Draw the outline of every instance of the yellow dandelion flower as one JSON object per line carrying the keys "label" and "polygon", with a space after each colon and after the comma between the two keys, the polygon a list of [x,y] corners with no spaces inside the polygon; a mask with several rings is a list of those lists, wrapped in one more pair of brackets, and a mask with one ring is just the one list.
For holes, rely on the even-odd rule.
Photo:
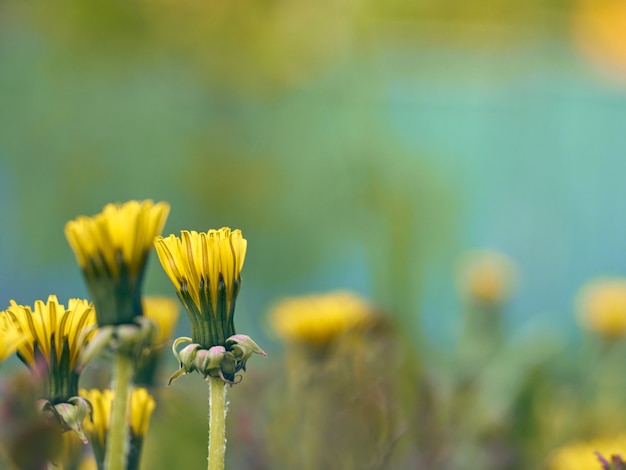
{"label": "yellow dandelion flower", "polygon": [[103,463],[106,446],[106,438],[109,427],[112,399],[113,401],[113,391],[108,389],[106,390],[90,389],[92,390],[80,389],[80,396],[88,400],[91,405],[91,417],[85,420],[84,427],[91,443],[97,460]]}
{"label": "yellow dandelion flower", "polygon": [[343,334],[371,324],[374,319],[373,309],[367,302],[355,294],[345,291],[339,291],[331,293],[286,299],[274,307],[270,315],[270,322],[273,329],[284,341],[315,346],[324,346],[334,339]]}
{"label": "yellow dandelion flower", "polygon": [[121,265],[125,266],[131,274],[136,274],[142,269],[147,252],[152,248],[154,237],[160,233],[165,223],[169,210],[169,205],[163,202],[155,204],[151,200],[141,201],[132,201],[122,204],[107,204],[101,213],[92,217],[80,216],[76,219],[67,223],[65,229],[67,239],[75,253],[81,267],[86,268],[92,265],[96,265],[98,270],[103,269],[107,270],[114,276],[120,275]]}
{"label": "yellow dandelion flower", "polygon": [[99,326],[132,323],[134,317],[141,316],[140,290],[148,254],[152,247],[155,237],[161,233],[169,211],[169,204],[162,202],[155,204],[152,200],[140,201],[132,201],[122,204],[107,204],[101,213],[91,217],[81,216],[65,225],[65,233],[81,267],[89,290],[97,307],[98,321]]}
{"label": "yellow dandelion flower", "polygon": [[587,284],[580,290],[576,300],[579,320],[584,327],[608,338],[616,338],[626,335],[626,278],[608,278],[606,279],[598,279]]}
{"label": "yellow dandelion flower", "polygon": [[572,7],[572,30],[574,34],[575,45],[587,60],[600,70],[623,80],[626,76],[626,4],[621,0],[574,0]]}
{"label": "yellow dandelion flower", "polygon": [[[180,236],[158,237],[155,242],[157,254],[166,273],[176,288],[177,294],[186,310],[191,323],[192,338],[177,338],[173,344],[173,351],[180,365],[180,369],[171,376],[170,381],[189,372],[198,371],[205,377],[219,377],[226,382],[234,383],[238,371],[245,370],[246,362],[252,353],[266,355],[251,338],[245,335],[235,334],[234,317],[236,299],[240,289],[241,277],[247,246],[240,230],[233,230],[225,227],[218,230],[210,230],[205,233],[182,231]],[[185,343],[189,344],[179,353],[176,348]]]}
{"label": "yellow dandelion flower", "polygon": [[98,470],[97,462],[96,461],[93,455],[87,455],[83,457],[78,466],[78,470]]}
{"label": "yellow dandelion flower", "polygon": [[17,348],[18,357],[30,368],[43,373],[46,398],[53,403],[61,402],[77,395],[79,372],[76,368],[78,357],[94,334],[95,316],[93,305],[86,300],[70,299],[67,308],[59,303],[56,296],[50,295],[46,303],[40,300],[36,301],[33,307],[19,305],[12,300],[8,309],[0,315],[6,315],[21,332],[25,339]]}
{"label": "yellow dandelion flower", "polygon": [[240,230],[231,231],[228,227],[201,233],[190,231],[181,231],[181,238],[171,235],[167,238],[157,237],[155,244],[157,253],[162,266],[174,285],[191,321],[193,341],[208,349],[216,345],[224,345],[227,338],[235,334],[234,323],[234,313],[235,303],[240,287],[242,270],[246,253],[247,243]]}
{"label": "yellow dandelion flower", "polygon": [[26,340],[26,338],[17,327],[16,325],[6,313],[2,312],[0,315],[0,362],[2,362],[15,352],[18,347]]}
{"label": "yellow dandelion flower", "polygon": [[131,398],[131,405],[130,424],[132,432],[136,436],[145,436],[147,432],[152,413],[156,405],[155,401],[145,388],[137,388],[133,390]]}
{"label": "yellow dandelion flower", "polygon": [[179,311],[179,305],[176,300],[168,297],[151,296],[143,298],[143,310],[144,316],[154,321],[158,329],[152,345],[157,346],[165,344],[172,336],[178,319]]}
{"label": "yellow dandelion flower", "polygon": [[[91,419],[85,420],[85,429],[90,437],[97,460],[103,463],[106,446],[107,435],[109,430],[111,409],[114,398],[113,390],[81,389],[79,394],[92,404]],[[131,437],[131,454],[140,452],[141,443],[148,430],[151,415],[155,407],[155,401],[145,388],[133,388],[130,399],[130,407],[127,418],[132,432]],[[139,458],[132,455],[128,458]]]}
{"label": "yellow dandelion flower", "polygon": [[620,435],[616,437],[605,439],[598,439],[586,442],[577,442],[561,447],[553,452],[549,460],[549,470],[585,470],[602,469],[603,467],[599,458],[598,454],[608,461],[610,461],[613,455],[626,456],[626,435]]}
{"label": "yellow dandelion flower", "polygon": [[515,282],[515,268],[513,262],[506,256],[500,253],[484,250],[469,252],[462,256],[458,265],[458,281],[461,292],[470,299],[487,303],[501,303],[508,299],[513,289]]}

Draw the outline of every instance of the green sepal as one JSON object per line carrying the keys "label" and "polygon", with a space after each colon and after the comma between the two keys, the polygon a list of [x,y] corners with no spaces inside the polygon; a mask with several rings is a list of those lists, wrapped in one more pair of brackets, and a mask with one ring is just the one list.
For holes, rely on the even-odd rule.
{"label": "green sepal", "polygon": [[88,400],[81,397],[76,396],[69,398],[66,402],[54,404],[47,400],[39,400],[37,404],[40,413],[44,413],[48,412],[51,416],[64,431],[70,430],[76,433],[83,442],[87,444],[88,440],[83,427],[83,421],[91,411],[91,405]]}
{"label": "green sepal", "polygon": [[212,370],[219,369],[226,354],[226,349],[222,346],[215,346],[207,350],[203,349],[197,351],[193,363],[194,367],[205,377],[209,376]]}

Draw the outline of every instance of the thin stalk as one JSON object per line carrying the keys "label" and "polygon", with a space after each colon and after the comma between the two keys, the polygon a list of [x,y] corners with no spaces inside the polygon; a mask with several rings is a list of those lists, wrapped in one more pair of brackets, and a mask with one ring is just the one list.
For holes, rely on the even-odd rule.
{"label": "thin stalk", "polygon": [[226,393],[225,383],[220,377],[209,377],[209,426],[208,459],[208,470],[224,470],[224,465],[226,444],[225,433],[226,403],[225,397]]}
{"label": "thin stalk", "polygon": [[110,422],[107,438],[105,458],[104,466],[105,470],[125,470],[128,452],[129,430],[127,417],[127,413],[131,388],[131,383],[134,371],[133,362],[129,355],[118,352],[114,357],[113,370],[113,385],[114,397],[112,403]]}

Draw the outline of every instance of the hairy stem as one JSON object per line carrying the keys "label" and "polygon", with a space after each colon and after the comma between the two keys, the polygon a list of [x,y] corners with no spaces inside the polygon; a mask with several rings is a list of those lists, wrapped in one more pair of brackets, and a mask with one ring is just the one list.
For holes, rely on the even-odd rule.
{"label": "hairy stem", "polygon": [[208,470],[224,470],[224,464],[226,444],[225,432],[226,402],[225,398],[226,392],[225,383],[221,378],[209,377],[209,427],[208,460]]}

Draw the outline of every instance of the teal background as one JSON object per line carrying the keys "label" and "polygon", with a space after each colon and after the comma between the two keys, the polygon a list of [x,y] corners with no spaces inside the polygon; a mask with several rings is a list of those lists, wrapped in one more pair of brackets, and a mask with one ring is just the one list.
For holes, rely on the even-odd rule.
{"label": "teal background", "polygon": [[[247,25],[263,25],[267,13],[242,7],[241,31],[226,20],[190,48],[183,29],[164,38],[151,22],[159,10],[143,4],[84,7],[69,1],[58,9],[4,2],[0,12],[0,205],[4,227],[0,234],[0,305],[14,299],[27,305],[54,292],[61,298],[87,295],[63,232],[64,223],[80,214],[95,214],[108,202],[148,198],[168,201],[173,207],[164,233],[227,226],[242,228],[250,243],[237,321],[240,330],[271,338],[264,321],[267,308],[282,296],[343,288],[355,289],[398,316],[417,333],[419,326],[438,343],[453,344],[459,307],[453,277],[455,259],[467,249],[487,247],[508,254],[518,264],[519,286],[506,317],[511,331],[537,323],[571,339],[578,335],[571,309],[577,289],[591,277],[624,274],[626,264],[623,172],[626,168],[626,98],[622,81],[602,75],[577,50],[567,25],[573,3],[528,3],[521,19],[488,1],[464,23],[461,4],[416,3],[411,9],[399,1],[386,6],[358,1],[333,21],[317,16],[310,27],[296,34],[292,52],[282,40],[254,49],[260,35]],[[171,293],[171,288],[153,256],[145,289],[147,293]],[[318,28],[327,25],[336,34],[325,42]]]}

